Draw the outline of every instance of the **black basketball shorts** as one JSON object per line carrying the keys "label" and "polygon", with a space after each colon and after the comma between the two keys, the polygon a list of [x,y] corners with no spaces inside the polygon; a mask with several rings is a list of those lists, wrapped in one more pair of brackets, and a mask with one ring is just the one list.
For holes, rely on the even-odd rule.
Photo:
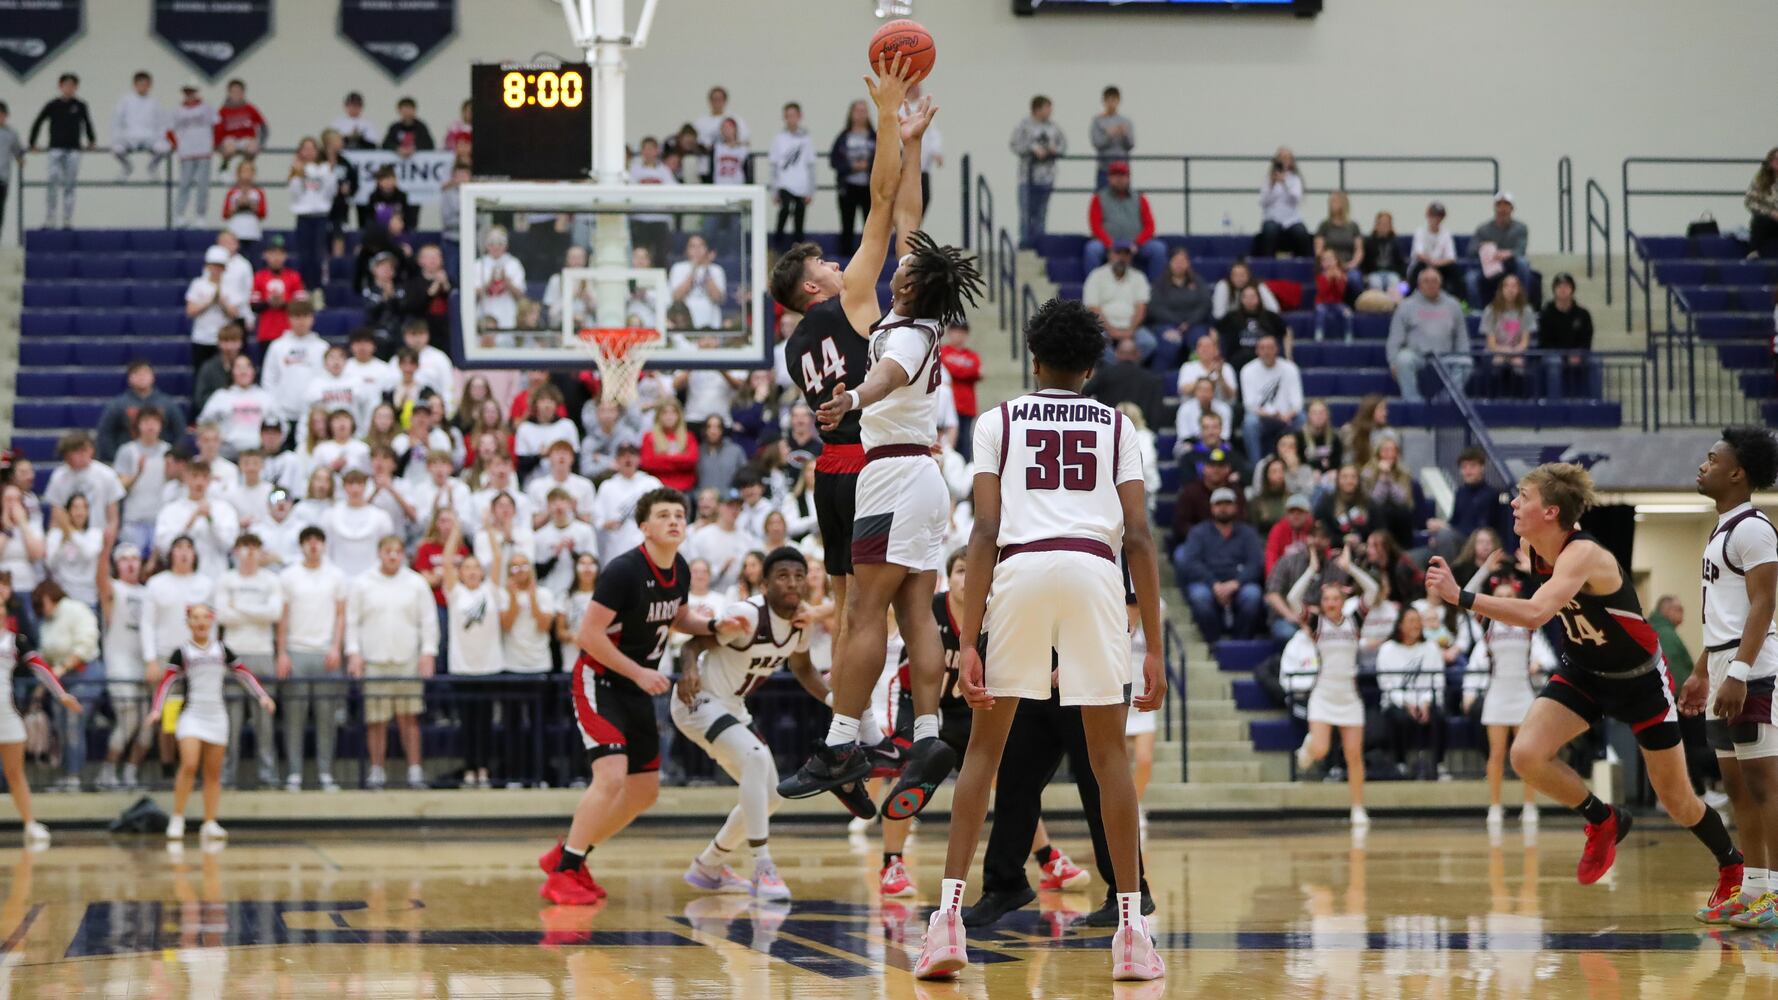
{"label": "black basketball shorts", "polygon": [[858,473],[830,473],[816,470],[814,487],[814,507],[823,544],[825,568],[829,576],[850,576],[853,572],[852,553],[853,525],[856,512],[855,496]]}
{"label": "black basketball shorts", "polygon": [[1679,745],[1682,739],[1672,681],[1664,662],[1658,655],[1654,668],[1632,678],[1611,678],[1565,663],[1559,666],[1538,696],[1558,702],[1591,724],[1607,716],[1631,727],[1639,745],[1648,750],[1661,750]]}

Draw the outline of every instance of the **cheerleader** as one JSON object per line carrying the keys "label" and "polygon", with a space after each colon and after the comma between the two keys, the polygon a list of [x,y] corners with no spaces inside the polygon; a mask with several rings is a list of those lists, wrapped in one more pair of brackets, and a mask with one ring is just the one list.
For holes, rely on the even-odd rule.
{"label": "cheerleader", "polygon": [[1304,607],[1303,599],[1320,573],[1321,555],[1311,548],[1309,566],[1287,594],[1287,605],[1292,614],[1303,619],[1314,653],[1308,660],[1315,674],[1308,702],[1309,731],[1296,756],[1299,770],[1307,770],[1329,754],[1333,728],[1339,729],[1346,762],[1351,801],[1350,821],[1355,828],[1369,826],[1369,817],[1363,805],[1365,707],[1357,689],[1359,634],[1366,614],[1379,597],[1378,583],[1352,560],[1350,548],[1342,548],[1335,564],[1359,586],[1360,596],[1348,598],[1343,586],[1332,582],[1320,585],[1318,605],[1312,610]]}
{"label": "cheerleader", "polygon": [[96,786],[102,791],[137,787],[137,770],[152,742],[152,735],[144,724],[144,661],[140,631],[146,600],[146,587],[141,583],[142,553],[135,545],[123,541],[114,546],[111,557],[115,570],[101,564],[95,581],[104,625],[102,651],[107,670],[107,692],[114,717],[105,763],[101,767]]}
{"label": "cheerleader", "polygon": [[[1486,823],[1490,832],[1497,832],[1503,824],[1502,788],[1510,744],[1536,697],[1536,676],[1550,673],[1558,663],[1555,653],[1541,632],[1475,616],[1472,627],[1477,635],[1464,680],[1464,708],[1467,715],[1480,697],[1482,722],[1488,738],[1487,780],[1491,799]],[[1534,789],[1526,782],[1521,820],[1522,826],[1535,826],[1539,819]],[[1514,598],[1521,596],[1515,577],[1500,578],[1490,593],[1495,597]],[[1492,566],[1485,566],[1477,571],[1465,588],[1472,592],[1481,592],[1492,574]]]}
{"label": "cheerleader", "polygon": [[[0,630],[0,676],[6,679],[6,690],[0,694],[0,765],[22,824],[27,842],[34,847],[48,846],[51,834],[44,825],[35,821],[25,767],[26,726],[12,697],[13,677],[20,666],[29,666],[43,684],[71,715],[78,715],[82,710],[79,700],[63,689],[54,672],[36,653],[28,634],[19,628],[16,620],[8,613]],[[8,603],[12,595],[10,575],[0,571],[0,604]]]}
{"label": "cheerleader", "polygon": [[184,682],[185,698],[174,733],[179,749],[179,769],[175,782],[173,812],[166,831],[168,840],[178,841],[184,837],[185,809],[201,762],[203,773],[203,822],[199,836],[206,841],[226,840],[227,833],[217,821],[224,759],[231,734],[223,690],[224,680],[230,676],[258,701],[268,715],[276,711],[274,702],[238,657],[215,634],[215,612],[208,604],[191,604],[186,613],[188,638],[165,659],[166,672],[158,685],[149,717],[151,722],[160,717],[169,691],[175,682]]}

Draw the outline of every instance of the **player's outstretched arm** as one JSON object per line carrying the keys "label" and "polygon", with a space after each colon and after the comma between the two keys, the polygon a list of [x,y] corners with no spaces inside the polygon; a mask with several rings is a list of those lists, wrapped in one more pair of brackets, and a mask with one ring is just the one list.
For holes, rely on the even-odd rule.
{"label": "player's outstretched arm", "polygon": [[[1000,478],[996,472],[982,471],[976,474],[973,487],[974,522],[966,553],[966,570],[971,580],[990,581],[999,556],[999,537],[1001,514]],[[985,691],[983,665],[978,645],[983,626],[989,586],[966,587],[959,626],[959,690],[972,708],[985,709],[993,707],[993,700]]]}
{"label": "player's outstretched arm", "polygon": [[899,53],[891,63],[878,62],[876,81],[866,77],[865,81],[877,109],[876,148],[870,176],[871,202],[858,246],[843,275],[842,305],[856,329],[869,329],[882,315],[876,287],[884,265],[901,171],[902,153],[898,114],[909,84],[906,60]]}
{"label": "player's outstretched arm", "polygon": [[897,235],[897,258],[905,257],[911,250],[910,236],[922,227],[924,209],[922,193],[922,153],[923,137],[938,109],[929,96],[924,96],[907,114],[899,117],[899,130],[903,146],[899,185],[893,208],[894,228]]}
{"label": "player's outstretched arm", "polygon": [[[1476,614],[1507,624],[1532,629],[1539,628],[1553,617],[1578,594],[1592,573],[1593,559],[1606,552],[1594,543],[1584,541],[1568,545],[1557,558],[1551,577],[1529,599],[1503,598],[1487,595],[1475,595],[1470,609]],[[1427,584],[1429,589],[1435,588],[1447,603],[1458,604],[1463,594],[1449,566],[1442,557],[1434,557],[1428,569]]]}
{"label": "player's outstretched arm", "polygon": [[[1138,479],[1118,484],[1117,490],[1124,517],[1124,544],[1126,560],[1149,652],[1144,657],[1144,694],[1131,703],[1136,710],[1153,711],[1161,707],[1167,692],[1167,680],[1161,655],[1164,645],[1160,606],[1158,561],[1147,511],[1144,483]],[[968,588],[970,594],[979,588]],[[991,565],[983,572],[991,572]]]}
{"label": "player's outstretched arm", "polygon": [[846,413],[852,410],[861,410],[880,400],[890,392],[908,385],[913,377],[897,358],[886,354],[871,366],[863,383],[855,390],[848,391],[844,381],[835,385],[832,398],[822,404],[816,414],[819,426],[825,430],[837,427]]}

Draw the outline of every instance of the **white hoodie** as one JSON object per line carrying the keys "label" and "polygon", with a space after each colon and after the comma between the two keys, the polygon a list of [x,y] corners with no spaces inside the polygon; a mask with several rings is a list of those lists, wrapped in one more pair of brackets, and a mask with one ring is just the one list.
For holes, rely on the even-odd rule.
{"label": "white hoodie", "polygon": [[325,216],[329,214],[337,191],[338,179],[333,168],[323,163],[312,163],[306,165],[300,175],[291,177],[288,183],[292,214],[299,216]]}
{"label": "white hoodie", "polygon": [[325,375],[324,358],[329,345],[322,337],[312,333],[299,337],[289,332],[274,341],[267,350],[261,378],[262,386],[272,394],[280,417],[287,421],[302,421],[306,415],[306,393],[311,383],[318,377]]}
{"label": "white hoodie", "polygon": [[771,187],[797,197],[811,197],[816,191],[816,149],[807,130],[797,132],[780,131],[774,138],[769,151],[769,159],[772,169]]}
{"label": "white hoodie", "polygon": [[153,144],[164,140],[168,125],[167,109],[151,96],[138,94],[132,88],[120,98],[115,109],[112,122],[112,139],[114,143],[129,145],[142,144]]}

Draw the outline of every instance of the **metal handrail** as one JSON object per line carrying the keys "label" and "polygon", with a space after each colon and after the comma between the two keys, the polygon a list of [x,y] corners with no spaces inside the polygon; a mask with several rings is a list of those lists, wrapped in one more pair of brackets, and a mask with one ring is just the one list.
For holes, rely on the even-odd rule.
{"label": "metal handrail", "polygon": [[1187,781],[1189,773],[1188,732],[1188,713],[1186,708],[1187,646],[1171,620],[1163,620],[1163,659],[1170,690],[1162,714],[1163,740],[1170,741],[1177,739],[1180,750],[1180,781]]}
{"label": "metal handrail", "polygon": [[[975,240],[980,258],[981,272],[991,277],[995,274],[994,266],[997,249],[994,241],[995,229],[995,205],[990,185],[986,174],[977,174],[975,186]],[[988,283],[988,301],[994,301],[998,290],[992,279]]]}
{"label": "metal handrail", "polygon": [[1759,158],[1737,157],[1626,157],[1621,163],[1621,182],[1622,214],[1625,243],[1624,252],[1626,295],[1626,325],[1634,325],[1634,291],[1638,286],[1642,289],[1645,319],[1652,333],[1652,267],[1648,260],[1642,259],[1642,274],[1636,274],[1635,234],[1632,219],[1632,202],[1637,198],[1706,197],[1739,197],[1745,194],[1745,187],[1727,188],[1637,188],[1632,186],[1632,169],[1636,167],[1664,166],[1706,167],[1740,165],[1757,169],[1760,163]]}
{"label": "metal handrail", "polygon": [[1024,332],[1031,316],[1040,306],[1039,300],[1029,283],[1022,285],[1017,326],[1012,332],[1014,359],[1020,362],[1022,384],[1026,390],[1030,390],[1033,384],[1030,366],[1024,362],[1025,349]]}
{"label": "metal handrail", "polygon": [[[1353,196],[1370,195],[1396,196],[1419,195],[1448,197],[1459,196],[1491,196],[1501,189],[1499,160],[1490,156],[1393,155],[1352,155],[1319,154],[1297,156],[1297,162],[1304,165],[1333,164],[1337,181],[1331,186],[1305,186],[1305,194],[1324,194],[1341,191]],[[1354,187],[1348,184],[1348,167],[1365,164],[1413,164],[1417,163],[1486,166],[1490,173],[1490,184],[1484,188],[1447,186],[1417,187]],[[1186,154],[1135,154],[1121,157],[1133,164],[1148,163],[1178,164],[1181,180],[1178,187],[1160,187],[1144,183],[1136,188],[1145,195],[1178,195],[1183,197],[1182,232],[1193,233],[1191,202],[1194,196],[1251,194],[1256,190],[1253,185],[1225,186],[1195,184],[1192,179],[1193,166],[1211,164],[1267,164],[1273,154],[1198,155]],[[1055,185],[1050,188],[1051,194],[1094,194],[1097,189],[1093,187]],[[1100,162],[1097,155],[1073,154],[1053,158],[1045,163]],[[1021,180],[1026,181],[1032,164],[1021,165]]]}
{"label": "metal handrail", "polygon": [[1467,426],[1468,442],[1482,449],[1486,457],[1489,469],[1501,483],[1509,484],[1514,481],[1511,471],[1489,433],[1485,424],[1461,383],[1443,363],[1438,355],[1432,354],[1427,357],[1447,396],[1463,418]]}
{"label": "metal handrail", "polygon": [[[1558,250],[1563,253],[1573,253],[1575,244],[1574,235],[1574,217],[1573,164],[1570,155],[1563,155],[1557,162],[1557,221],[1558,229],[1557,240]],[[1589,278],[1592,273],[1589,261]]]}
{"label": "metal handrail", "polygon": [[[1594,278],[1594,236],[1596,231],[1600,236],[1603,247],[1605,284],[1605,300],[1607,305],[1612,303],[1613,293],[1611,253],[1611,206],[1605,189],[1592,178],[1588,178],[1585,185],[1586,221],[1586,266],[1589,279]],[[1595,193],[1599,199],[1600,211],[1596,215],[1594,207]],[[1573,250],[1571,233],[1568,253]]]}
{"label": "metal handrail", "polygon": [[960,165],[961,184],[960,197],[961,220],[960,225],[960,237],[962,248],[966,250],[972,247],[971,208],[972,180],[972,160],[970,154],[964,153],[961,158]]}

